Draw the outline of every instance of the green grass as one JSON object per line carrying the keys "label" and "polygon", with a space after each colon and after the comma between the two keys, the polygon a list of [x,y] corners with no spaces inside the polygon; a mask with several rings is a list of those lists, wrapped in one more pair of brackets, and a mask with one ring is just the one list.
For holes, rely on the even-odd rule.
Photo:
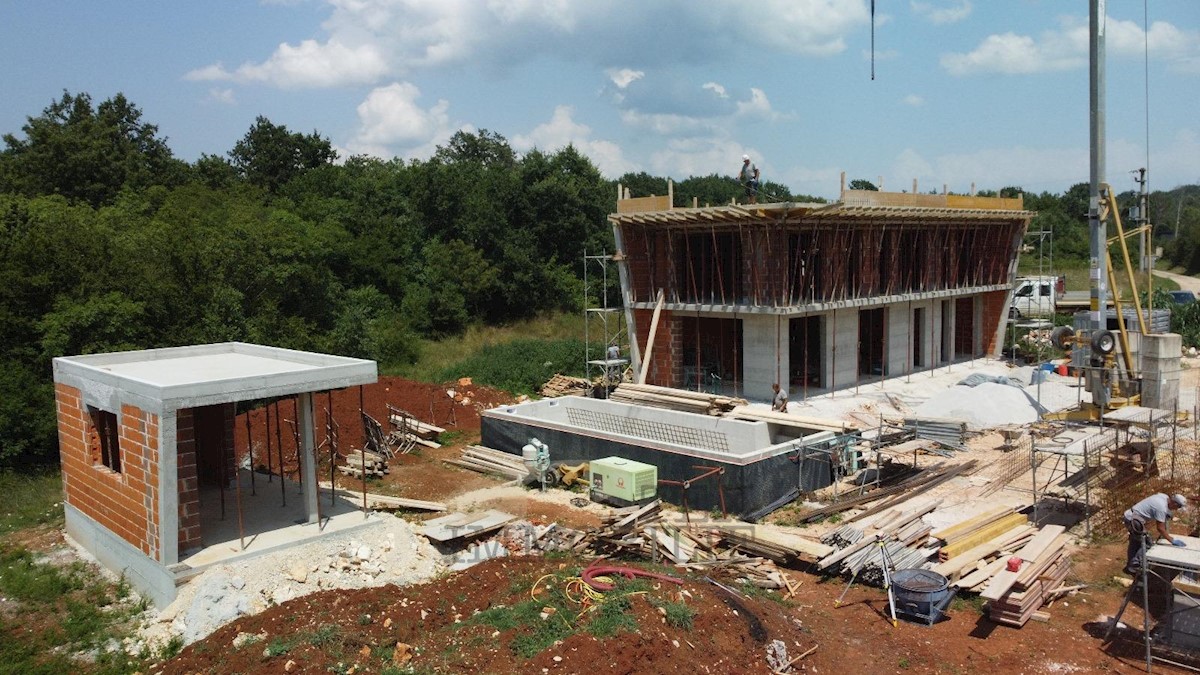
{"label": "green grass", "polygon": [[[133,602],[127,583],[109,583],[83,562],[62,566],[56,563],[39,561],[33,553],[0,540],[0,595],[18,603],[18,609],[11,619],[0,619],[0,671],[18,673],[56,673],[80,671],[80,666],[72,659],[71,654],[92,650],[95,654],[95,664],[84,670],[96,673],[130,673],[140,670],[142,658],[170,658],[183,644],[168,645],[159,655],[146,654],[135,658],[120,651],[110,652],[102,648],[109,640],[121,638],[132,633],[132,617],[146,608],[145,602]],[[24,616],[35,617],[55,616],[56,620],[48,624],[21,621]]]}
{"label": "green grass", "polygon": [[399,366],[384,366],[384,374],[401,376],[416,380],[441,382],[445,380],[441,376],[445,371],[475,355],[485,348],[504,344],[520,339],[539,340],[584,339],[584,320],[581,313],[555,313],[501,327],[475,325],[471,327],[462,335],[436,341],[422,340],[421,355],[416,364]]}
{"label": "green grass", "polygon": [[665,618],[668,625],[678,629],[689,631],[693,628],[694,619],[696,612],[693,608],[682,602],[666,602],[659,605],[665,612]]}
{"label": "green grass", "polygon": [[61,476],[57,470],[33,474],[22,474],[9,471],[0,470],[0,537],[8,533],[39,525],[61,526],[63,522],[62,491]]}
{"label": "green grass", "polygon": [[535,394],[546,381],[556,373],[576,375],[583,373],[585,354],[584,341],[574,338],[549,340],[529,339],[523,338],[501,344],[485,346],[471,356],[440,371],[434,378],[438,381],[448,381],[463,377],[471,377],[475,384],[488,386],[519,394]]}

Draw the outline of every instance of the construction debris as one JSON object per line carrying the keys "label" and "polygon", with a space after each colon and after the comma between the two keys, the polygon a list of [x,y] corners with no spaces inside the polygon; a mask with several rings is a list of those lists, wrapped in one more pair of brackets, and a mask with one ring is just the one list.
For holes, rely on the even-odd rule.
{"label": "construction debris", "polygon": [[386,440],[388,444],[399,449],[399,454],[406,454],[414,449],[418,445],[434,449],[440,448],[441,444],[437,440],[440,434],[444,433],[445,429],[422,421],[406,411],[387,404],[389,415],[389,422],[393,429]]}
{"label": "construction debris", "polygon": [[540,393],[543,397],[550,398],[575,395],[580,396],[586,396],[592,389],[592,385],[588,379],[556,374],[542,386]]}
{"label": "construction debris", "polygon": [[387,461],[383,455],[363,449],[351,449],[350,454],[341,457],[345,463],[337,466],[338,471],[344,475],[361,478],[365,472],[367,477],[381,477],[389,472]]}

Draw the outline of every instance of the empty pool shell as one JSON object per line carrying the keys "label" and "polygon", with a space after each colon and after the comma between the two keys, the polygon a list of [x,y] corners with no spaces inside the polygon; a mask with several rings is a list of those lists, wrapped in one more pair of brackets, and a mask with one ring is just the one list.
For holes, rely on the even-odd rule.
{"label": "empty pool shell", "polygon": [[[519,456],[520,448],[535,437],[549,445],[552,462],[572,463],[616,456],[658,466],[660,479],[683,481],[696,476],[698,466],[725,468],[720,483],[729,513],[742,514],[759,509],[797,486],[805,493],[831,485],[833,474],[832,446],[841,447],[832,433],[765,422],[739,420],[622,403],[608,400],[569,396],[486,410],[482,413],[481,444]],[[692,484],[688,491],[688,506],[699,509],[720,508],[717,480],[707,480]],[[683,493],[679,486],[659,485],[661,498],[679,504]]]}

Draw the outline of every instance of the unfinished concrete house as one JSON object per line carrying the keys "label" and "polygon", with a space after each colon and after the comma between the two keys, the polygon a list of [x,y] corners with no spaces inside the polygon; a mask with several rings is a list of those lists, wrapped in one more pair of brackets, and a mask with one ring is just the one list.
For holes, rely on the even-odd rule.
{"label": "unfinished concrete house", "polygon": [[[252,555],[295,542],[320,530],[328,533],[317,500],[316,461],[313,443],[313,393],[377,381],[375,362],[240,343],[219,344],[56,358],[53,365],[67,532],[108,568],[118,573],[161,608],[174,599],[176,585],[205,564],[239,554]],[[240,484],[249,472],[237,466],[233,445],[236,402],[296,396],[295,459],[300,467],[300,497],[289,500],[276,488],[269,508],[249,502],[250,490]],[[254,522],[252,548],[238,537]],[[279,536],[269,536],[276,528],[292,528]]]}
{"label": "unfinished concrete house", "polygon": [[617,213],[610,216],[618,248],[616,256],[632,343],[630,349],[637,372],[644,354],[649,354],[647,383],[770,399],[775,381],[788,389],[793,400],[1000,352],[1019,246],[1034,213],[1023,209],[1023,199],[845,190],[835,204],[787,203],[674,208],[670,197],[620,198]]}

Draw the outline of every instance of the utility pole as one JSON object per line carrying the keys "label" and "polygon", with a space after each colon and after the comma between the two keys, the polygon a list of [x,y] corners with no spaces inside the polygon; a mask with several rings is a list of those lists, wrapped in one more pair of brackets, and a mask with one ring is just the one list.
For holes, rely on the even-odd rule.
{"label": "utility pole", "polygon": [[[1135,171],[1135,182],[1139,184],[1139,199],[1136,214],[1133,220],[1138,228],[1145,228],[1149,221],[1148,216],[1148,198],[1146,172],[1146,168],[1140,168]],[[1143,229],[1139,234],[1139,271],[1146,272],[1153,269],[1153,253],[1152,248],[1153,242],[1147,229]]]}
{"label": "utility pole", "polygon": [[1104,181],[1105,159],[1105,0],[1090,0],[1089,37],[1090,159],[1090,189],[1088,218],[1090,237],[1090,306],[1089,327],[1095,332],[1106,328],[1107,289],[1104,264],[1107,251],[1106,225],[1100,218],[1100,184]]}

